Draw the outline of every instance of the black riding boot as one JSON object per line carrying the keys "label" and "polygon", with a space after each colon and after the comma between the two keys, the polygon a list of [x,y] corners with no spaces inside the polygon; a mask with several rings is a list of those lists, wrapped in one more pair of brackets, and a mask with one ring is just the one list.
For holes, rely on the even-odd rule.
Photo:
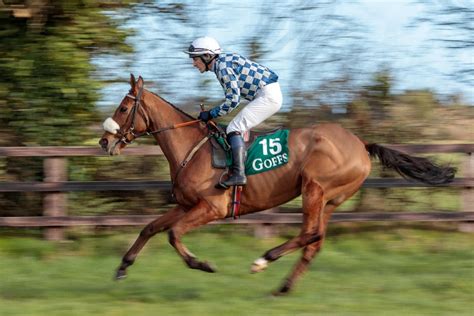
{"label": "black riding boot", "polygon": [[227,187],[234,186],[238,186],[245,185],[247,181],[245,173],[245,167],[246,151],[244,142],[243,138],[240,133],[237,132],[229,133],[228,140],[232,150],[233,163],[232,168],[232,173],[230,177],[222,183]]}

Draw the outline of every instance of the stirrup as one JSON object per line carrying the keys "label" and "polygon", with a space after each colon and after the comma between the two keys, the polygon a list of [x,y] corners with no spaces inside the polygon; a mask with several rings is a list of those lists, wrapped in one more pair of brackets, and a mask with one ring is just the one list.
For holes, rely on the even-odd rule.
{"label": "stirrup", "polygon": [[233,184],[229,185],[225,183],[225,182],[229,181],[232,177],[231,175],[227,180],[223,181],[223,177],[228,173],[226,172],[224,172],[221,176],[218,183],[215,186],[215,188],[220,189],[224,189],[226,190],[230,188],[230,187],[239,186],[245,186],[247,182],[246,176],[242,176],[245,181],[245,183],[241,184],[242,183]]}
{"label": "stirrup", "polygon": [[225,190],[229,189],[228,185],[227,187],[223,182],[218,182],[215,186],[216,189],[220,189]]}
{"label": "stirrup", "polygon": [[216,189],[220,189],[227,190],[229,187],[222,182],[224,182],[223,180],[224,176],[229,174],[229,172],[227,168],[221,175],[218,182],[215,186]]}
{"label": "stirrup", "polygon": [[[235,175],[235,177],[236,178],[232,179],[234,176],[232,176],[225,181],[223,181],[223,184],[228,187],[233,186],[245,186],[247,182],[247,180],[245,176],[239,175]],[[227,182],[233,182],[235,183],[228,184],[224,183]],[[236,181],[239,180],[241,181]]]}

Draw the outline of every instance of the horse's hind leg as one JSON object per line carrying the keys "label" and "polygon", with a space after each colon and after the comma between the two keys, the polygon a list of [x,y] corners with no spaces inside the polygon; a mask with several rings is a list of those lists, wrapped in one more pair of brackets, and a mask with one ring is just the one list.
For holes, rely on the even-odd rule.
{"label": "horse's hind leg", "polygon": [[149,223],[140,233],[138,237],[134,243],[124,256],[123,256],[121,264],[118,269],[116,273],[116,279],[121,279],[126,277],[126,270],[129,266],[133,264],[138,254],[142,249],[149,239],[156,234],[163,231],[167,230],[179,219],[186,213],[179,205],[175,207],[157,219]]}
{"label": "horse's hind leg", "polygon": [[194,207],[182,218],[174,225],[173,225],[169,231],[169,241],[170,243],[181,257],[189,268],[196,269],[212,273],[216,270],[207,262],[198,261],[196,257],[187,249],[181,241],[181,237],[190,230],[208,223],[217,219],[225,218],[225,215],[214,209],[205,201],[202,201]]}
{"label": "horse's hind leg", "polygon": [[321,229],[321,222],[322,210],[324,206],[324,195],[321,186],[315,181],[311,179],[303,179],[303,186],[302,190],[303,202],[303,225],[300,234],[283,244],[268,251],[260,258],[254,261],[251,268],[252,273],[263,271],[267,267],[269,262],[273,262],[282,256],[292,252],[300,248],[320,241],[323,237]]}
{"label": "horse's hind leg", "polygon": [[296,281],[308,268],[311,262],[321,249],[326,231],[328,222],[333,211],[339,205],[325,205],[323,217],[323,222],[321,230],[323,235],[323,239],[307,246],[303,249],[303,253],[301,257],[294,267],[291,273],[284,283],[278,291],[273,294],[277,295],[289,293]]}

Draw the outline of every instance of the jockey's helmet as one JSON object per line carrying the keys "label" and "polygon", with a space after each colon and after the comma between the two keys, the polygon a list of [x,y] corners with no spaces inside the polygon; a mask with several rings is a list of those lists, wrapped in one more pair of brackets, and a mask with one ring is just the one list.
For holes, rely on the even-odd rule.
{"label": "jockey's helmet", "polygon": [[220,54],[222,51],[218,42],[212,37],[205,36],[196,39],[192,42],[187,51],[185,51],[189,56],[191,58],[205,55],[209,55],[214,56]]}

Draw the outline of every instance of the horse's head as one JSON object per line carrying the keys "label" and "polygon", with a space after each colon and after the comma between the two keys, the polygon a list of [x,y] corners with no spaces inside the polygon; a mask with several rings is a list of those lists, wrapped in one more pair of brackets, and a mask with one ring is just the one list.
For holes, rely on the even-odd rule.
{"label": "horse's head", "polygon": [[102,136],[99,142],[100,146],[110,155],[116,155],[120,154],[121,149],[133,141],[137,137],[146,133],[148,126],[147,120],[148,120],[142,104],[144,87],[144,82],[141,76],[135,82],[135,77],[131,74],[130,80],[131,88],[128,94],[123,99],[118,107],[115,111],[113,116],[106,119],[103,124],[105,132]]}

